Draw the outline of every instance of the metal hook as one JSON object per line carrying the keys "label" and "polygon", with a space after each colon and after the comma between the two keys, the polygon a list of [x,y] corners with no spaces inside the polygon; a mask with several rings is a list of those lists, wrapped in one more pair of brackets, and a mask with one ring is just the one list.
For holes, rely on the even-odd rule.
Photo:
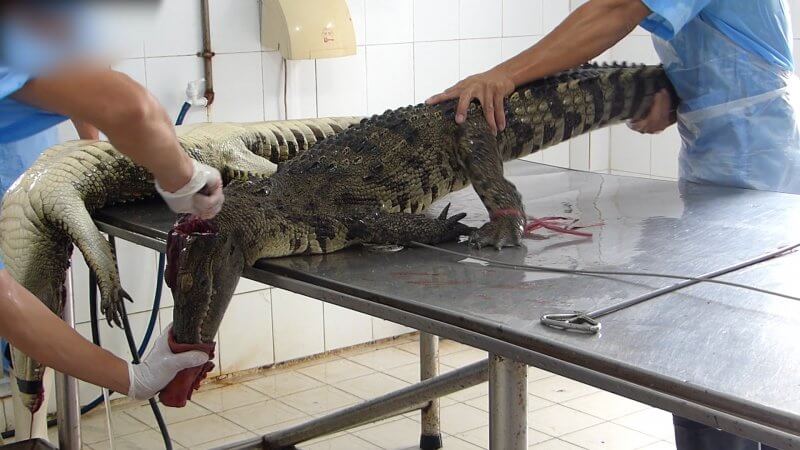
{"label": "metal hook", "polygon": [[590,334],[597,334],[601,328],[601,323],[597,320],[586,314],[582,313],[575,313],[573,314],[547,314],[541,317],[541,323],[547,326],[558,329],[568,331],[575,331]]}

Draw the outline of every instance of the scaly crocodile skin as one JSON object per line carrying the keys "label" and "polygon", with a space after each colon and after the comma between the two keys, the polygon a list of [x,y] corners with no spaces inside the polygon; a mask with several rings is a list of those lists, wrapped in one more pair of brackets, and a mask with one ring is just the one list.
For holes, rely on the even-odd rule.
{"label": "scaly crocodile skin", "polygon": [[[174,329],[176,341],[187,344],[212,342],[243,268],[255,263],[258,259],[292,255],[330,253],[355,244],[406,244],[411,241],[437,243],[468,235],[476,246],[513,246],[521,243],[525,219],[520,193],[503,177],[503,162],[524,156],[595,129],[644,115],[657,91],[672,88],[661,66],[586,66],[517,88],[505,104],[508,127],[496,137],[491,134],[478,104],[472,104],[466,123],[459,127],[454,120],[455,101],[435,106],[418,105],[385,112],[319,144],[283,166],[270,179],[233,183],[225,188],[226,202],[220,214],[212,221],[181,220],[169,235],[167,280],[175,298]],[[420,214],[436,200],[471,183],[493,219],[476,231],[458,223],[463,214],[430,218]]]}
{"label": "scaly crocodile skin", "polygon": [[[102,300],[102,309],[108,320],[119,324],[119,303],[129,295],[122,288],[112,249],[94,225],[90,215],[99,208],[153,196],[155,192],[152,179],[148,172],[119,153],[107,142],[76,141],[57,146],[45,151],[32,167],[11,187],[5,196],[0,214],[0,252],[11,275],[57,314],[61,314],[64,297],[62,292],[73,244],[78,246],[92,270],[97,274]],[[277,163],[283,162],[306,150],[320,140],[331,136],[358,122],[361,118],[336,118],[283,121],[248,124],[200,124],[181,127],[178,132],[181,145],[193,158],[219,169],[225,181],[244,180],[269,176],[275,172]],[[22,392],[26,393],[23,403],[32,410],[36,410],[41,400],[43,366],[14,350],[15,374]]]}

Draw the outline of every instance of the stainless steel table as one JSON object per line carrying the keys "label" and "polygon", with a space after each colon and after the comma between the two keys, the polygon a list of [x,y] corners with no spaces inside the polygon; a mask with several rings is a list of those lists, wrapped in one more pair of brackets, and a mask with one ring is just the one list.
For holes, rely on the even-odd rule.
{"label": "stainless steel table", "polygon": [[[800,449],[800,351],[795,332],[800,326],[800,302],[717,285],[701,284],[604,317],[602,333],[593,336],[564,332],[543,326],[538,319],[547,313],[594,310],[675,283],[667,279],[624,277],[588,277],[487,267],[476,261],[421,248],[386,254],[354,249],[330,255],[262,260],[244,274],[249,278],[415,328],[429,335],[447,337],[489,352],[492,449],[525,449],[525,365],[535,366],[779,448]],[[603,222],[590,239],[548,234],[543,239],[527,239],[525,248],[475,251],[456,243],[444,247],[510,262],[573,268],[654,271],[696,276],[738,263],[800,240],[800,196],[666,182],[571,171],[525,162],[508,163],[506,173],[523,194],[527,213],[536,216],[566,216],[580,218],[583,223]],[[101,230],[155,249],[163,249],[163,240],[174,218],[156,203],[106,209],[96,216]],[[795,279],[800,255],[790,255],[721,277],[799,296],[800,284]],[[488,217],[474,192],[470,189],[449,196],[453,212],[468,212],[468,220],[480,225]],[[292,440],[279,433],[230,448],[261,448],[298,442],[298,430],[291,430]],[[462,387],[486,376],[487,366],[478,364],[460,377]],[[426,339],[430,358],[424,366],[435,366],[435,342]],[[330,430],[342,428],[326,423],[320,429]],[[443,202],[430,209],[433,213],[445,206]],[[390,407],[374,417],[390,415]],[[414,402],[404,401],[403,410]]]}

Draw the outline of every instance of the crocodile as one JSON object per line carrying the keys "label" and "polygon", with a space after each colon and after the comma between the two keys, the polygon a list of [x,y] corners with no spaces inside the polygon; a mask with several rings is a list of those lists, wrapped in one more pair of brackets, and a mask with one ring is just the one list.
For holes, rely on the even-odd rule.
{"label": "crocodile", "polygon": [[[122,288],[113,250],[93,223],[91,214],[102,207],[139,200],[156,195],[152,178],[148,172],[117,151],[107,142],[74,141],[50,148],[15,182],[5,195],[0,213],[0,248],[6,267],[14,278],[57,314],[61,315],[64,298],[63,288],[73,244],[77,245],[91,269],[96,273],[102,298],[101,307],[109,323],[120,324],[120,302],[131,297]],[[224,181],[253,179],[272,175],[279,164],[306,150],[317,142],[340,132],[359,121],[361,117],[339,118],[236,124],[227,123],[186,125],[178,128],[180,146],[193,158],[220,170]],[[14,370],[25,406],[34,413],[41,405],[43,367],[15,349],[13,353]]]}
{"label": "crocodile", "polygon": [[[456,101],[404,107],[376,115],[316,146],[280,167],[272,177],[262,180],[230,183],[224,190],[226,201],[219,215],[209,222],[183,216],[169,233],[167,256],[167,281],[175,301],[173,335],[174,345],[213,352],[213,340],[243,269],[264,258],[331,253],[357,244],[404,245],[414,242],[434,244],[466,237],[477,247],[500,247],[521,245],[526,218],[520,193],[503,175],[503,163],[538,151],[595,129],[645,115],[656,93],[664,89],[675,94],[662,66],[620,64],[606,65],[588,64],[517,88],[503,103],[508,126],[495,137],[484,119],[481,106],[475,101],[470,105],[466,122],[458,126],[454,120]],[[438,218],[422,214],[436,200],[471,183],[490,214],[491,220],[477,230],[460,223],[465,214],[449,216],[446,208]],[[180,405],[198,384],[188,373],[173,380],[166,398]],[[196,368],[196,376],[202,378],[209,367]]]}

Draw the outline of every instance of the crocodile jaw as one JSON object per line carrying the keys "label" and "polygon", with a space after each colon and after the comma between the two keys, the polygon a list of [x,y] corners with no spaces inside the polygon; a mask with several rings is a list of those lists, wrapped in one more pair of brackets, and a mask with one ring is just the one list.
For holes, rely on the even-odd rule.
{"label": "crocodile jaw", "polygon": [[215,221],[206,221],[186,216],[179,220],[170,233],[167,242],[167,257],[168,263],[165,276],[167,285],[171,288],[176,307],[173,327],[176,342],[184,344],[212,343],[222,318],[219,308],[226,308],[241,275],[244,264],[244,258],[233,236],[221,231]]}

